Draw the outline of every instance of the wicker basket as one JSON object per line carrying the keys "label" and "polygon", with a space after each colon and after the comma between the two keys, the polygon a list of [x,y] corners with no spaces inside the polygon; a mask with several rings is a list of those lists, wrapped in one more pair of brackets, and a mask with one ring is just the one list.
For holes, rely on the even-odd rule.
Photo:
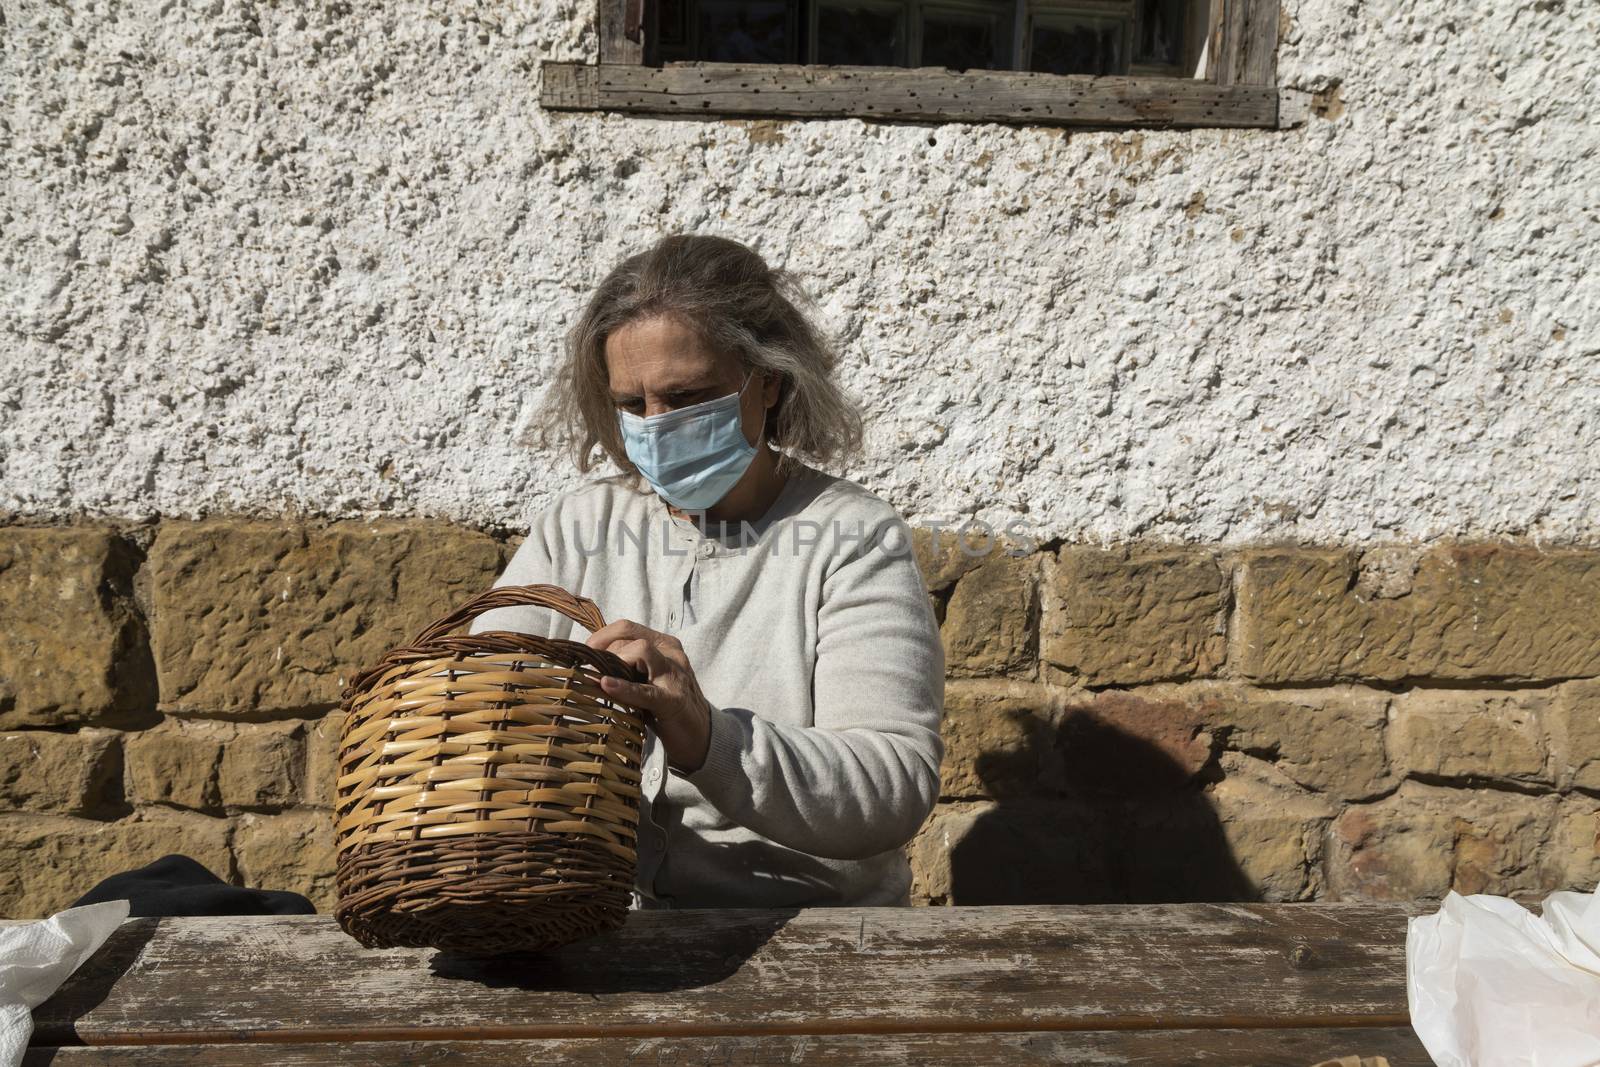
{"label": "wicker basket", "polygon": [[596,605],[553,585],[493,588],[426,628],[410,646],[393,649],[344,689],[335,824],[338,852],[336,917],[343,929],[367,947],[413,946],[484,955],[543,950],[618,927],[626,916],[634,879],[644,723],[642,714],[605,696],[598,684],[601,674],[643,680],[616,656],[580,643],[502,631],[445,636],[487,609],[524,605],[550,607],[592,631],[604,625]]}

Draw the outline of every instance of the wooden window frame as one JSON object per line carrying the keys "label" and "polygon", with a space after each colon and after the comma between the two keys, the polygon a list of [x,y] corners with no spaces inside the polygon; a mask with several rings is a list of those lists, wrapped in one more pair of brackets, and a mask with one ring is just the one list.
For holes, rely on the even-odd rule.
{"label": "wooden window frame", "polygon": [[599,0],[600,63],[544,62],[542,68],[541,105],[552,110],[610,111],[675,116],[837,118],[921,122],[983,122],[1095,128],[1283,128],[1303,123],[1310,109],[1310,94],[1281,89],[1275,82],[1280,0],[1211,0],[1205,77],[1096,77],[1025,72],[785,64],[744,64],[697,62],[651,63],[649,18],[656,6],[646,0]]}

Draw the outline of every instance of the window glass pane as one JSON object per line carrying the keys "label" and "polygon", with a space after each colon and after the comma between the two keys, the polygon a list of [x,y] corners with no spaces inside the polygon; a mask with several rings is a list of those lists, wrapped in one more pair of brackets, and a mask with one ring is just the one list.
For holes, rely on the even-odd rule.
{"label": "window glass pane", "polygon": [[1139,21],[1136,39],[1135,62],[1171,66],[1179,64],[1183,58],[1183,42],[1188,0],[1138,0]]}
{"label": "window glass pane", "polygon": [[680,46],[686,43],[685,0],[658,0],[658,28],[660,44],[670,46]]}
{"label": "window glass pane", "polygon": [[[1004,66],[1001,49],[1004,38],[997,15],[954,9],[926,8],[922,8],[922,49],[919,65],[943,67],[959,70],[975,68],[994,69]],[[1009,13],[1012,4],[1001,4]]]}
{"label": "window glass pane", "polygon": [[783,0],[700,0],[698,27],[701,59],[714,62],[786,63],[795,61],[787,1]]}
{"label": "window glass pane", "polygon": [[1048,18],[1036,17],[1032,26],[1029,70],[1056,74],[1115,75],[1125,73],[1127,64],[1122,51],[1126,24],[1123,20],[1085,15],[1053,14]]}
{"label": "window glass pane", "polygon": [[877,5],[842,3],[824,3],[818,7],[816,62],[822,64],[859,65],[901,65],[905,64],[905,10]]}

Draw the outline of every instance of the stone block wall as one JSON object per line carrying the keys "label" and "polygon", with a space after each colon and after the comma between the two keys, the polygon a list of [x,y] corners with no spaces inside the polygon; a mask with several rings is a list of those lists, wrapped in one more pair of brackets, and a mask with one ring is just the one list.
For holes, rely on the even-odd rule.
{"label": "stone block wall", "polygon": [[[1047,545],[1015,556],[919,530],[918,552],[946,641],[948,675],[942,801],[910,848],[920,904],[1435,898],[1450,890],[1524,895],[1595,885],[1600,866],[1600,549],[1464,544],[1372,548]],[[304,892],[324,911],[332,905],[331,799],[338,696],[346,670],[363,665],[492,582],[517,542],[426,521],[308,523],[216,520],[109,527],[0,528],[0,818],[0,915],[25,918],[60,909],[104,876],[177,850],[242,884]]]}
{"label": "stone block wall", "polygon": [[122,530],[75,528],[0,528],[0,852],[0,916],[29,917],[62,908],[103,877],[175,851],[189,854],[225,878],[250,886],[301,891],[326,911],[333,901],[332,784],[342,678],[494,581],[511,548],[484,534],[429,522],[349,522],[327,525],[226,520],[160,523]]}
{"label": "stone block wall", "polygon": [[1061,546],[1015,558],[986,556],[973,561],[952,537],[927,574],[941,613],[948,660],[944,797],[913,847],[920,898],[931,903],[1176,901],[1202,899],[1426,899],[1455,890],[1530,897],[1555,888],[1592,888],[1600,874],[1600,551],[1497,544],[1390,546],[1363,551],[1294,547]]}

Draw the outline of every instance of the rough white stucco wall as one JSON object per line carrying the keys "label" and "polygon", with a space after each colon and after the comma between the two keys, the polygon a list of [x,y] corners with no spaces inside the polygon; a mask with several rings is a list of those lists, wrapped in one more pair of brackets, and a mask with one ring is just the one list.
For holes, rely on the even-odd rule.
{"label": "rough white stucco wall", "polygon": [[0,343],[0,519],[191,516],[214,512],[429,515],[512,529],[577,476],[564,461],[515,446],[586,292],[614,262],[667,231],[702,230],[740,238],[807,279],[846,354],[848,381],[872,415],[869,455],[851,472],[917,519],[1017,516],[1052,537],[1240,542],[1285,537],[1328,542],[1514,535],[1561,542],[1600,536],[1600,305],[1592,278],[1600,260],[1600,129],[1594,122],[1600,6],[1575,0],[1285,3],[1282,83],[1314,91],[1337,86],[1344,112],[1286,132],[1065,133],[1039,128],[814,121],[770,125],[543,112],[536,101],[539,61],[595,58],[592,0],[492,6],[473,19],[456,0],[308,5],[4,2],[0,214],[5,285]]}

